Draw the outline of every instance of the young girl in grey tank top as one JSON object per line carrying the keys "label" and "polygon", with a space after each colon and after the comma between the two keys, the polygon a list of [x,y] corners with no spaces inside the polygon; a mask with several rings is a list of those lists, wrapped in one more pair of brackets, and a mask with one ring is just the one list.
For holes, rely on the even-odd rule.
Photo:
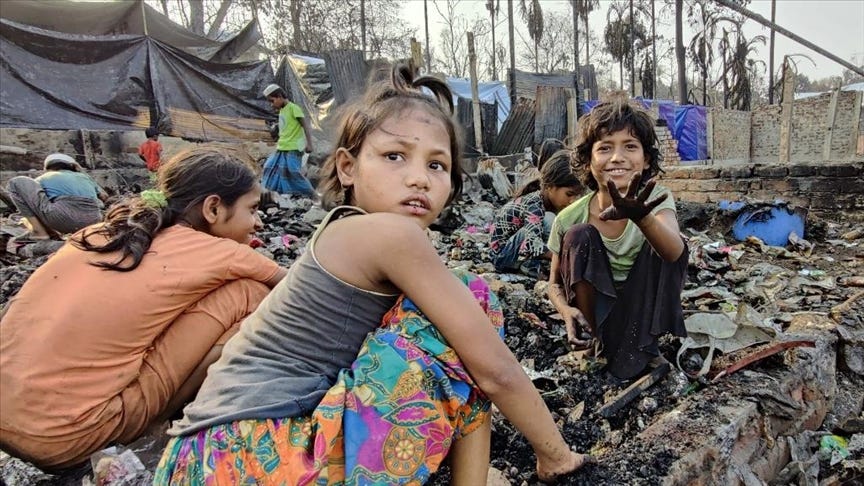
{"label": "young girl in grey tank top", "polygon": [[[415,78],[411,69],[394,67],[389,81],[373,86],[363,99],[346,110],[335,146],[323,169],[321,189],[324,207],[349,205],[358,209],[335,209],[310,242],[309,251],[229,343],[174,433],[157,470],[155,484],[295,484],[302,483],[389,484],[424,483],[450,453],[453,483],[482,484],[486,482],[490,443],[490,399],[524,435],[536,452],[539,478],[549,480],[579,469],[592,458],[570,451],[541,397],[502,340],[503,315],[497,300],[483,280],[467,273],[454,275],[442,262],[424,231],[462,190],[461,148],[452,117],[452,95],[444,83],[432,77]],[[352,347],[361,333],[364,337],[351,361]]]}

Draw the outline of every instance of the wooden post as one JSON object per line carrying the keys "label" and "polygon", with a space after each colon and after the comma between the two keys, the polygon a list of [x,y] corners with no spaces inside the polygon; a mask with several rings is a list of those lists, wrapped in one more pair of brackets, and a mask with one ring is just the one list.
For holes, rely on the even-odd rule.
{"label": "wooden post", "polygon": [[89,169],[95,168],[95,156],[90,131],[85,129],[79,129],[79,135],[82,142],[82,150],[84,158],[84,166]]}
{"label": "wooden post", "polygon": [[578,106],[579,101],[574,91],[573,96],[567,99],[567,139],[569,143],[575,143],[577,138]]}
{"label": "wooden post", "polygon": [[424,67],[426,72],[428,72],[428,66],[424,66],[423,58],[422,53],[422,46],[416,39],[412,37],[410,41],[411,55],[413,66],[415,73],[419,72],[419,68]]}
{"label": "wooden post", "polygon": [[791,158],[792,122],[792,118],[794,95],[794,81],[795,75],[791,65],[786,58],[783,65],[784,72],[783,77],[780,129],[779,154],[779,163],[789,163]]}
{"label": "wooden post", "polygon": [[832,93],[826,119],[826,133],[823,148],[823,161],[829,161],[831,156],[831,149],[833,134],[834,122],[835,124],[837,107],[840,90],[838,86]]}
{"label": "wooden post", "polygon": [[712,160],[712,163],[715,163],[714,158],[714,114],[715,108],[708,108],[707,111],[707,158]]}
{"label": "wooden post", "polygon": [[[772,27],[770,31],[769,63],[768,74],[769,74],[768,87],[769,105],[773,104],[774,98],[774,65],[775,43],[775,31]],[[776,0],[771,0],[771,18],[770,20],[772,24],[776,21]]]}
{"label": "wooden post", "polygon": [[431,72],[430,45],[429,35],[428,16],[428,11],[427,0],[424,0],[424,15],[425,35],[426,61],[425,65],[426,73]]}
{"label": "wooden post", "polygon": [[864,155],[864,133],[859,132],[858,128],[860,123],[862,112],[862,102],[864,102],[864,92],[856,91],[853,112],[853,120],[851,137],[852,143],[852,154],[857,155]]}
{"label": "wooden post", "polygon": [[149,37],[149,32],[145,7],[145,3],[143,0],[140,2],[141,8],[142,22],[144,35]]}
{"label": "wooden post", "polygon": [[508,85],[511,102],[511,106],[516,105],[515,69],[515,45],[513,0],[507,0],[508,12],[509,47],[509,53],[510,63],[508,75]]}
{"label": "wooden post", "polygon": [[468,49],[471,81],[472,103],[473,121],[476,147],[479,153],[483,153],[482,126],[477,76],[476,61],[476,56],[474,42],[474,37],[472,32],[467,32]]}
{"label": "wooden post", "polygon": [[366,27],[365,4],[365,0],[360,0],[360,17],[361,39],[361,50],[363,53],[363,59],[366,60]]}

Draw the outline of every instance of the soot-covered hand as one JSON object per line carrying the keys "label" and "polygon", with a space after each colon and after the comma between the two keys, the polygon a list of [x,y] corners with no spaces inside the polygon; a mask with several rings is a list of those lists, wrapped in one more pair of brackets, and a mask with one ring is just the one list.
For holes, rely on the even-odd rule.
{"label": "soot-covered hand", "polygon": [[655,208],[666,199],[668,195],[664,194],[647,203],[646,201],[656,185],[654,180],[648,181],[640,193],[638,189],[641,181],[641,174],[638,173],[633,175],[629,183],[626,193],[622,196],[615,185],[613,181],[607,181],[607,187],[612,200],[612,205],[600,213],[599,218],[604,221],[613,220],[629,219],[634,222],[638,223]]}

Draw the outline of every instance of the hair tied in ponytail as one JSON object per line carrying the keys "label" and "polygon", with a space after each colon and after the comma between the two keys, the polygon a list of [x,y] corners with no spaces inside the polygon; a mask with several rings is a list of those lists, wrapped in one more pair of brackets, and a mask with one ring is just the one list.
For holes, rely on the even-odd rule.
{"label": "hair tied in ponytail", "polygon": [[140,196],[146,206],[156,209],[160,209],[168,206],[167,198],[161,190],[150,189],[150,190],[141,191]]}

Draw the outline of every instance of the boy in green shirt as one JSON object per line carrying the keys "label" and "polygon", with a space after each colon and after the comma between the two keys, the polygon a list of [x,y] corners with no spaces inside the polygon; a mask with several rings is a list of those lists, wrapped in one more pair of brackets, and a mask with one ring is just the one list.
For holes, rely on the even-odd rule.
{"label": "boy in green shirt", "polygon": [[284,194],[298,194],[311,197],[315,197],[315,192],[310,183],[300,172],[301,168],[303,151],[309,153],[313,151],[311,132],[309,125],[300,107],[296,104],[288,100],[284,90],[276,84],[270,84],[264,89],[263,94],[278,113],[278,139],[276,151],[265,161],[262,182],[264,189]]}

